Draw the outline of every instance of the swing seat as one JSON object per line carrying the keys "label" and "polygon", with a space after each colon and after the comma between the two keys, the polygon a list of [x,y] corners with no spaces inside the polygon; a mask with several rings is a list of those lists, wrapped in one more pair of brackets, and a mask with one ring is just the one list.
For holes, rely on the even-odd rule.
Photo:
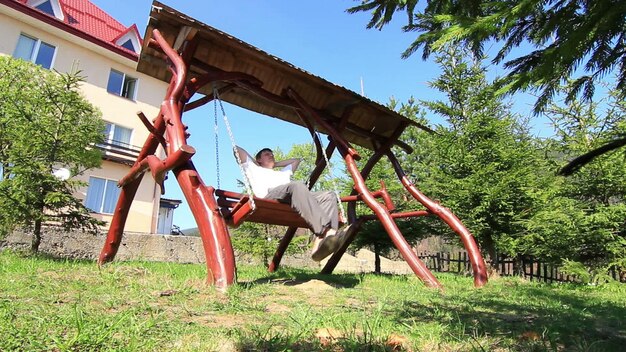
{"label": "swing seat", "polygon": [[[254,209],[249,195],[218,189],[216,189],[217,201],[221,214],[229,226],[236,228],[246,221],[275,225],[303,228],[309,228],[309,226],[299,214],[286,203],[282,203],[276,200],[254,197]],[[383,181],[381,179],[381,189],[370,193],[376,198],[382,198],[388,211],[394,212],[396,208],[389,194]],[[341,202],[361,201],[362,197],[358,195],[341,197]],[[346,222],[339,213],[339,219],[340,223]]]}
{"label": "swing seat", "polygon": [[287,204],[279,202],[275,200],[254,197],[254,209],[250,200],[250,196],[244,194],[217,189],[215,193],[217,196],[217,203],[220,208],[221,214],[229,226],[236,228],[241,225],[244,221],[274,225],[304,228],[308,228],[308,225],[300,215]]}

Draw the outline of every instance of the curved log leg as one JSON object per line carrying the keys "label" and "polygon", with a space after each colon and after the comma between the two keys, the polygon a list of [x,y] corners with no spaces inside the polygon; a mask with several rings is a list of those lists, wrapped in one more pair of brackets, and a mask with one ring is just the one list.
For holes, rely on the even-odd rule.
{"label": "curved log leg", "polygon": [[458,218],[448,209],[431,200],[422,193],[404,176],[402,182],[406,189],[410,192],[412,196],[430,210],[432,214],[436,215],[441,219],[454,231],[459,235],[464,246],[468,253],[474,276],[474,287],[482,287],[487,283],[488,279],[485,262],[481,255],[476,242],[472,235]]}
{"label": "curved log leg", "polygon": [[280,239],[279,245],[273,257],[271,262],[269,263],[268,270],[270,272],[275,272],[278,268],[281,260],[289,244],[293,238],[297,230],[297,227],[289,227],[286,232],[284,236]]}
{"label": "curved log leg", "polygon": [[104,245],[99,256],[98,265],[102,265],[113,260],[119,248],[123,235],[124,226],[128,216],[131,205],[142,179],[143,175],[140,175],[131,182],[122,187],[116,206],[112,221],[111,222]]}
{"label": "curved log leg", "polygon": [[431,287],[442,288],[441,284],[421,260],[417,256],[413,251],[401,233],[390,213],[384,206],[377,202],[375,198],[367,188],[363,179],[357,167],[355,162],[350,154],[345,153],[344,158],[347,168],[355,182],[355,188],[363,198],[364,202],[372,209],[387,232],[392,241],[412,270],[427,286]]}
{"label": "curved log leg", "polygon": [[236,281],[236,275],[235,258],[226,223],[221,216],[214,194],[214,188],[205,186],[191,162],[188,162],[186,166],[174,170],[174,173],[188,203],[198,226],[206,256],[207,274],[207,280],[209,284],[214,284],[218,289],[223,290]]}
{"label": "curved log leg", "polygon": [[463,244],[469,255],[470,262],[474,273],[474,287],[482,287],[488,282],[486,267],[483,257],[481,255],[476,242],[472,235],[462,223],[450,210],[431,200],[417,189],[404,173],[394,155],[389,152],[388,156],[395,170],[403,185],[412,196],[429,210],[433,214],[437,216],[441,219],[454,231],[459,235]]}

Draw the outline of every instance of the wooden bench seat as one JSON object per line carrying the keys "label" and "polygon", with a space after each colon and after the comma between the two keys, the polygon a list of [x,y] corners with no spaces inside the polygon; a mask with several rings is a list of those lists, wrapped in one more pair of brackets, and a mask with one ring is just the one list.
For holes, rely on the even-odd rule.
{"label": "wooden bench seat", "polygon": [[239,226],[245,221],[275,225],[288,226],[293,226],[303,228],[309,228],[308,224],[301,218],[299,214],[295,211],[287,204],[279,202],[275,200],[254,197],[255,209],[252,209],[252,204],[249,195],[216,189],[217,202],[221,209],[222,215],[229,225],[235,228]]}

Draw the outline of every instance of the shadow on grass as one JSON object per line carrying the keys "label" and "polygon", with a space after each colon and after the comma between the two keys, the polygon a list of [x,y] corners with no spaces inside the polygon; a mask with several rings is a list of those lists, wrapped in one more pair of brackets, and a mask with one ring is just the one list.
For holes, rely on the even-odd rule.
{"label": "shadow on grass", "polygon": [[397,351],[399,352],[407,350],[402,346],[398,345],[392,345],[369,336],[346,336],[329,339],[327,338],[309,336],[303,331],[297,332],[290,334],[283,331],[278,331],[269,329],[249,332],[243,337],[240,332],[235,332],[240,338],[237,343],[238,351],[292,351],[296,352],[323,351],[366,351],[370,352],[385,351]]}
{"label": "shadow on grass", "polygon": [[97,260],[89,258],[69,258],[65,256],[61,256],[55,255],[45,252],[38,252],[34,253],[29,250],[31,249],[16,248],[4,248],[0,250],[20,258],[29,259],[44,260],[52,262],[65,263],[88,264],[95,264]]}
{"label": "shadow on grass", "polygon": [[381,343],[373,343],[350,341],[342,341],[326,345],[322,345],[318,343],[313,343],[306,341],[294,341],[289,338],[279,338],[265,341],[247,342],[243,343],[240,348],[244,351],[268,351],[266,352],[279,351],[308,352],[313,351],[363,351],[373,352],[402,351],[402,349],[393,349]]}
{"label": "shadow on grass", "polygon": [[[508,295],[504,292],[479,292],[462,298],[458,297],[451,303],[433,301],[428,305],[411,302],[405,302],[399,311],[398,322],[403,323],[436,321],[448,327],[451,336],[465,335],[516,338],[520,344],[534,343],[536,345],[543,343],[544,350],[593,351],[623,351],[626,344],[626,307],[597,299],[591,301],[580,288],[568,290],[567,288],[553,289],[520,285],[510,289],[520,291],[515,295]],[[519,293],[527,297],[536,298],[527,302],[517,301],[512,297],[520,297]]]}

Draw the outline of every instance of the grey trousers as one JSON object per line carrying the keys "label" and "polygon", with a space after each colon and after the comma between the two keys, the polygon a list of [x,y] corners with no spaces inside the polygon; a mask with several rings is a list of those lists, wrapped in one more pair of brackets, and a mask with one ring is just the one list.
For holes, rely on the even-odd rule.
{"label": "grey trousers", "polygon": [[317,235],[321,235],[329,227],[334,229],[338,229],[338,208],[336,195],[331,191],[327,191],[311,192],[303,182],[297,181],[293,181],[283,185],[271,188],[265,198],[277,200],[280,202],[290,204],[291,207],[298,212],[303,219],[309,224],[311,230]]}

